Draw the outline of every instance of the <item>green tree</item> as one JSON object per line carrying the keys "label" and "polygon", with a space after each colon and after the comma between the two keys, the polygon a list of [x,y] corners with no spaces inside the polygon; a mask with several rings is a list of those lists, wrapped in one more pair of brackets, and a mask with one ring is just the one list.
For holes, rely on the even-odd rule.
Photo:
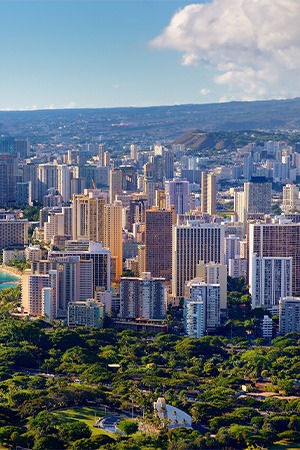
{"label": "green tree", "polygon": [[83,438],[90,438],[92,433],[88,425],[83,422],[75,421],[77,422],[65,423],[59,426],[59,433],[62,439],[67,440],[65,441],[71,442],[76,441]]}
{"label": "green tree", "polygon": [[33,449],[34,450],[60,450],[64,448],[64,443],[62,439],[56,435],[46,435],[48,436],[43,436],[36,439]]}
{"label": "green tree", "polygon": [[39,437],[56,431],[56,426],[58,425],[59,421],[55,415],[55,414],[51,413],[47,411],[42,411],[37,414],[37,416],[29,420],[28,423],[29,430]]}
{"label": "green tree", "polygon": [[127,436],[133,434],[138,431],[138,426],[136,422],[132,420],[128,419],[124,419],[120,421],[118,425],[118,429],[126,434]]}
{"label": "green tree", "polygon": [[91,438],[84,438],[76,441],[70,446],[70,450],[95,450],[99,449],[99,445],[98,447],[97,441],[95,441]]}
{"label": "green tree", "polygon": [[17,433],[19,437],[19,435],[21,431],[21,428],[10,425],[11,426],[6,426],[0,427],[0,442],[3,444],[9,444],[13,441],[15,440],[16,436],[14,433]]}

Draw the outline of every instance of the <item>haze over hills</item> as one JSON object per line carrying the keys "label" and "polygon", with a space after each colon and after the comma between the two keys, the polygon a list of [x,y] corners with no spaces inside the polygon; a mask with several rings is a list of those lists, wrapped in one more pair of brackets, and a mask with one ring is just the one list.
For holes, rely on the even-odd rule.
{"label": "haze over hills", "polygon": [[61,110],[13,111],[0,111],[0,134],[8,134],[23,138],[27,137],[33,143],[51,141],[56,135],[64,142],[76,144],[90,141],[94,137],[101,135],[109,147],[113,146],[117,148],[130,143],[138,143],[142,145],[149,145],[156,141],[166,143],[175,140],[184,134],[194,129],[209,132],[249,130],[257,130],[271,132],[296,132],[300,130],[300,97],[295,99],[246,102],[235,102],[214,104],[161,106],[138,108],[69,109]]}

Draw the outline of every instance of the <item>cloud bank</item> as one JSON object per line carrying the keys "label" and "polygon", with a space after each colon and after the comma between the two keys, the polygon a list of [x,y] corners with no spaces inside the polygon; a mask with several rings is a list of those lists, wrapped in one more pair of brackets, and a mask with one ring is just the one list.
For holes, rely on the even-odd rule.
{"label": "cloud bank", "polygon": [[173,49],[182,52],[182,65],[198,65],[202,70],[209,67],[214,73],[213,80],[216,84],[222,86],[226,95],[219,100],[245,100],[295,97],[300,95],[300,0],[214,0],[210,3],[202,4],[192,4],[178,11],[163,32],[151,42],[151,46],[160,49]]}

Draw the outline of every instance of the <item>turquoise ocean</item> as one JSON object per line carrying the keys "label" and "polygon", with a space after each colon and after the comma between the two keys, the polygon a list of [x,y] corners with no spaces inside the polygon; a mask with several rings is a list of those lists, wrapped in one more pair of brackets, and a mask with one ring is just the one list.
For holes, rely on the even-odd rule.
{"label": "turquoise ocean", "polygon": [[20,280],[19,278],[13,275],[3,272],[0,269],[0,290],[7,288],[14,287],[18,285]]}

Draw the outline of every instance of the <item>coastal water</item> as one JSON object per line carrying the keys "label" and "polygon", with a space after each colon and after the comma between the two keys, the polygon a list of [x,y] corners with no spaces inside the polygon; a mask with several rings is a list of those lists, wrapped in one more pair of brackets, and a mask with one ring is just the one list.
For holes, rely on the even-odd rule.
{"label": "coastal water", "polygon": [[9,288],[14,287],[18,285],[20,280],[19,278],[13,275],[7,273],[0,270],[0,290],[7,288]]}

